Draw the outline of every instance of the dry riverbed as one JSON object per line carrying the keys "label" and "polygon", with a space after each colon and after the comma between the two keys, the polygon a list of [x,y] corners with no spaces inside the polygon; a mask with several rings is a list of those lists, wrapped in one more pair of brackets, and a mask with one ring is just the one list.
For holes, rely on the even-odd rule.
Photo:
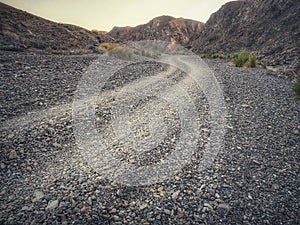
{"label": "dry riverbed", "polygon": [[[0,224],[250,224],[299,224],[299,163],[300,103],[294,97],[290,87],[291,81],[263,69],[236,68],[219,60],[206,60],[222,88],[227,111],[226,133],[224,140],[224,146],[211,166],[202,171],[197,170],[204,146],[207,141],[210,130],[208,104],[203,93],[186,82],[184,73],[176,69],[168,78],[189,88],[201,119],[199,130],[201,134],[198,149],[193,156],[190,163],[162,183],[134,187],[124,185],[101,176],[84,160],[75,142],[72,114],[72,102],[79,80],[92,62],[97,59],[98,55],[77,55],[69,56],[13,54],[1,53],[0,58],[1,83],[0,127],[1,147]],[[151,116],[162,116],[170,135],[162,140],[162,144],[154,153],[144,154],[138,159],[139,152],[113,148],[118,145],[117,140],[111,139],[111,153],[127,163],[150,164],[163,158],[171,152],[180,130],[180,119],[171,106],[150,98],[136,106],[132,118],[137,127],[143,127],[140,115],[148,121]],[[169,67],[165,64],[154,62],[137,62],[123,68],[110,82],[98,99],[100,106],[96,111],[96,123],[99,133],[111,138],[106,127],[111,119],[109,104],[121,86],[138,78],[168,71]],[[104,65],[112,62],[103,57],[99,63]]]}

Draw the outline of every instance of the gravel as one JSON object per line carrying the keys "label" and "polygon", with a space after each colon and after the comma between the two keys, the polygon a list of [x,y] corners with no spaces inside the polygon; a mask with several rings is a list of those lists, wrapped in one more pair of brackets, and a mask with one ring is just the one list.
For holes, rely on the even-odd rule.
{"label": "gravel", "polygon": [[[224,146],[211,167],[199,172],[198,166],[210,129],[207,102],[202,92],[187,83],[189,93],[195,100],[201,123],[199,129],[201,142],[190,163],[162,183],[133,187],[109,180],[97,173],[83,158],[77,148],[73,132],[72,109],[72,99],[80,78],[87,68],[98,57],[94,55],[78,55],[74,56],[11,54],[0,54],[1,81],[0,86],[1,94],[0,119],[1,153],[0,224],[299,224],[299,155],[300,107],[290,88],[291,81],[263,69],[236,68],[229,64],[219,60],[206,60],[223,89],[228,113]],[[138,113],[144,118],[151,116],[150,108],[159,108],[158,116],[164,117],[171,136],[162,140],[162,147],[149,154],[123,148],[111,148],[111,152],[118,158],[129,163],[150,164],[164,157],[172,151],[172,137],[175,142],[180,126],[176,112],[156,99],[150,98],[134,106],[133,120],[140,123]],[[109,105],[118,90],[123,86],[142,76],[147,76],[167,71],[169,67],[164,64],[149,62],[143,63],[137,62],[120,70],[99,95],[99,106],[96,110],[96,123],[99,134],[108,134],[110,118]],[[181,84],[186,81],[186,75],[176,69],[169,78]],[[117,143],[113,138],[110,144]],[[102,64],[109,62],[103,59]]]}

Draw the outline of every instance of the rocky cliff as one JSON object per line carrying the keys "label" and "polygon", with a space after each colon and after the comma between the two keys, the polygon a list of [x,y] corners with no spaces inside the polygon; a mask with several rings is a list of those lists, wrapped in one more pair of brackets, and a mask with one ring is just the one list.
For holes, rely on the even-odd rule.
{"label": "rocky cliff", "polygon": [[186,46],[190,44],[191,40],[200,32],[203,27],[203,23],[196,21],[188,19],[180,18],[176,18],[169,16],[161,16],[153,19],[146,24],[141,25],[134,27],[115,27],[107,34],[114,38],[125,42],[128,41],[151,40],[158,40],[169,41],[175,43],[181,44]]}
{"label": "rocky cliff", "polygon": [[194,50],[199,53],[230,53],[244,48],[256,52],[262,60],[264,60],[270,65],[289,65],[299,72],[299,58],[300,52],[299,48],[300,44],[300,2],[293,0],[245,0],[243,1],[236,1],[230,2],[221,7],[217,12],[212,15],[198,35],[192,45]]}

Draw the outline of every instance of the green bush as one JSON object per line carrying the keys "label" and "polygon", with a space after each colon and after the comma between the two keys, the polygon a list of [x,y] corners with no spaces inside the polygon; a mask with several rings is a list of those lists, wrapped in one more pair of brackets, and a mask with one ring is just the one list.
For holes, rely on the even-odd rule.
{"label": "green bush", "polygon": [[251,67],[252,68],[256,67],[256,63],[257,59],[255,55],[251,53],[246,50],[241,50],[233,55],[233,61],[235,65],[235,66],[239,67],[243,67],[243,66],[247,67]]}
{"label": "green bush", "polygon": [[292,84],[292,89],[298,97],[299,95],[300,97],[300,78],[298,78],[295,83]]}

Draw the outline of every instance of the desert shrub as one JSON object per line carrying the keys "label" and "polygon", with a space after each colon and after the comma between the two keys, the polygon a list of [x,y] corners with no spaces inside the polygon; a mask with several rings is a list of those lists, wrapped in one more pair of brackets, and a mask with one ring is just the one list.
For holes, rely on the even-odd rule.
{"label": "desert shrub", "polygon": [[61,55],[65,54],[65,51],[63,50],[57,50],[50,48],[52,47],[47,47],[46,49],[45,47],[45,52],[49,54],[54,54]]}
{"label": "desert shrub", "polygon": [[251,54],[249,54],[249,56],[248,60],[245,65],[247,67],[251,68],[255,68],[256,67],[256,63],[257,59],[255,55]]}
{"label": "desert shrub", "polygon": [[297,78],[296,82],[292,84],[292,89],[298,97],[299,95],[300,97],[300,77],[298,78]]}
{"label": "desert shrub", "polygon": [[241,50],[243,51],[238,52],[233,55],[233,61],[235,65],[235,66],[239,67],[243,67],[248,60],[249,56],[249,53],[245,50]]}
{"label": "desert shrub", "polygon": [[266,61],[264,61],[262,62],[262,66],[265,70],[267,68],[267,64]]}
{"label": "desert shrub", "polygon": [[99,48],[106,51],[111,51],[113,49],[120,47],[120,45],[116,43],[103,43],[101,44],[100,44]]}
{"label": "desert shrub", "polygon": [[120,47],[117,47],[109,51],[108,50],[108,55],[118,58],[126,60],[131,60],[133,55],[133,50],[128,48],[119,46]]}
{"label": "desert shrub", "polygon": [[251,53],[246,50],[242,50],[234,54],[232,58],[233,58],[233,63],[234,61],[235,66],[240,67],[244,67],[242,66],[248,67],[252,67],[252,68],[256,67],[256,63],[257,59],[255,55]]}
{"label": "desert shrub", "polygon": [[91,32],[97,35],[99,34],[99,31],[96,29],[92,29]]}

